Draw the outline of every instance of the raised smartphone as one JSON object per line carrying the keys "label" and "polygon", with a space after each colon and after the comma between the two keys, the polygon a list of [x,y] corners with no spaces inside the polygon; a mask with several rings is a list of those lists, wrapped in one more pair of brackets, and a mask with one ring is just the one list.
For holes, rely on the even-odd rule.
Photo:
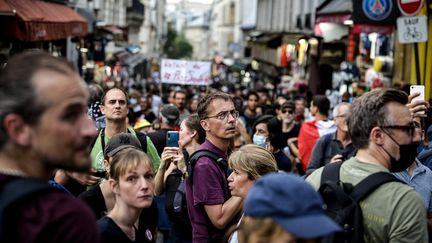
{"label": "raised smartphone", "polygon": [[[414,93],[420,93],[420,95],[412,99],[412,101],[419,100],[425,100],[425,86],[423,85],[411,85],[410,88],[410,95],[412,95]],[[419,114],[425,114],[425,112],[423,111],[419,112],[417,113]]]}
{"label": "raised smartphone", "polygon": [[419,92],[420,94],[421,95],[416,97],[412,100],[425,100],[425,86],[423,85],[411,85],[410,88],[410,95],[414,93]]}
{"label": "raised smartphone", "polygon": [[167,134],[167,139],[166,137],[167,144],[166,142],[167,147],[178,147],[179,136],[179,132],[177,131],[168,131]]}

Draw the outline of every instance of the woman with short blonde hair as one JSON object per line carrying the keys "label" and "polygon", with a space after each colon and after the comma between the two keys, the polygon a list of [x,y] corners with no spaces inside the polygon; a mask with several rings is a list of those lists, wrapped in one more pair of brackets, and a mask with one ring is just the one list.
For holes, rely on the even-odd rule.
{"label": "woman with short blonde hair", "polygon": [[229,167],[232,169],[241,170],[247,173],[250,179],[254,180],[265,174],[270,172],[274,172],[278,170],[275,158],[270,152],[264,148],[260,146],[252,144],[243,145],[239,150],[232,153],[229,158]]}
{"label": "woman with short blonde hair", "polygon": [[[249,190],[258,178],[266,174],[273,172],[277,172],[278,170],[275,158],[272,153],[260,146],[253,144],[247,144],[231,154],[228,161],[229,165],[233,172],[231,174],[228,178],[228,185],[232,196],[237,196],[243,198],[245,198]],[[235,231],[231,236],[229,240],[230,243],[237,242],[237,235]]]}

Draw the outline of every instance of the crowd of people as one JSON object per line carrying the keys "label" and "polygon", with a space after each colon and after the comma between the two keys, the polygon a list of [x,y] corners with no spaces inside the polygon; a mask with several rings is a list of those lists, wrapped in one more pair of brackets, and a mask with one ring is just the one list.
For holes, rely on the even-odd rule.
{"label": "crowd of people", "polygon": [[[0,242],[278,242],[317,242],[347,231],[325,208],[326,198],[322,196],[322,186],[327,183],[327,168],[337,167],[338,183],[356,188],[371,175],[382,172],[394,176],[394,180],[379,185],[359,203],[363,220],[361,235],[363,242],[428,242],[428,232],[432,232],[432,146],[429,142],[430,122],[423,111],[428,111],[429,103],[413,99],[417,94],[410,95],[399,89],[376,89],[353,98],[351,103],[341,101],[333,108],[325,95],[316,95],[309,98],[303,93],[275,94],[264,88],[253,90],[234,88],[225,92],[194,87],[170,86],[160,93],[155,85],[126,87],[103,87],[98,84],[86,84],[66,61],[43,52],[34,51],[13,56],[0,73]],[[178,144],[167,146],[167,135],[174,131],[179,133]]]}

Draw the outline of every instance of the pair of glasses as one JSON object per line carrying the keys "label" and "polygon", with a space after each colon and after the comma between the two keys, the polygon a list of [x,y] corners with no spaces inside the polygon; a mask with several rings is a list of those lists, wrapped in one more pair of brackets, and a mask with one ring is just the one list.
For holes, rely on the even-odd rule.
{"label": "pair of glasses", "polygon": [[414,123],[412,123],[408,125],[395,125],[381,126],[381,128],[390,129],[402,130],[404,132],[410,136],[413,136],[415,131],[415,129],[420,129],[420,127],[418,123],[412,122]]}
{"label": "pair of glasses", "polygon": [[336,116],[333,118],[347,118],[348,115],[347,114],[344,114]]}
{"label": "pair of glasses", "polygon": [[236,110],[232,110],[228,111],[224,111],[220,112],[216,115],[212,116],[208,116],[203,119],[212,118],[216,118],[220,120],[224,120],[228,117],[229,113],[234,119],[237,119],[239,116],[239,112]]}
{"label": "pair of glasses", "polygon": [[282,113],[284,114],[287,113],[292,114],[295,112],[292,110],[282,110]]}

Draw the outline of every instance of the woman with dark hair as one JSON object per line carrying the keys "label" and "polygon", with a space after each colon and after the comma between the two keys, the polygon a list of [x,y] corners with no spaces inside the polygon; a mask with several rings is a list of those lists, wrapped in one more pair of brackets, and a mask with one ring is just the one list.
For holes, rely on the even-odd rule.
{"label": "woman with dark hair", "polygon": [[282,151],[285,145],[285,140],[283,139],[282,128],[282,123],[274,116],[266,115],[259,118],[255,123],[253,127],[253,143],[263,147],[270,151],[275,156],[277,163],[279,169],[287,172],[291,172],[291,161],[289,157]]}
{"label": "woman with dark hair", "polygon": [[[168,242],[192,242],[192,228],[188,214],[184,189],[184,179],[187,168],[185,162],[191,154],[197,150],[200,145],[205,141],[206,133],[200,124],[200,120],[197,114],[195,113],[183,120],[180,126],[179,139],[179,147],[165,147],[161,155],[161,163],[158,171],[156,175],[156,183],[155,194],[158,195],[166,191],[166,212],[172,224],[171,234]],[[181,151],[183,147],[186,151]]]}

